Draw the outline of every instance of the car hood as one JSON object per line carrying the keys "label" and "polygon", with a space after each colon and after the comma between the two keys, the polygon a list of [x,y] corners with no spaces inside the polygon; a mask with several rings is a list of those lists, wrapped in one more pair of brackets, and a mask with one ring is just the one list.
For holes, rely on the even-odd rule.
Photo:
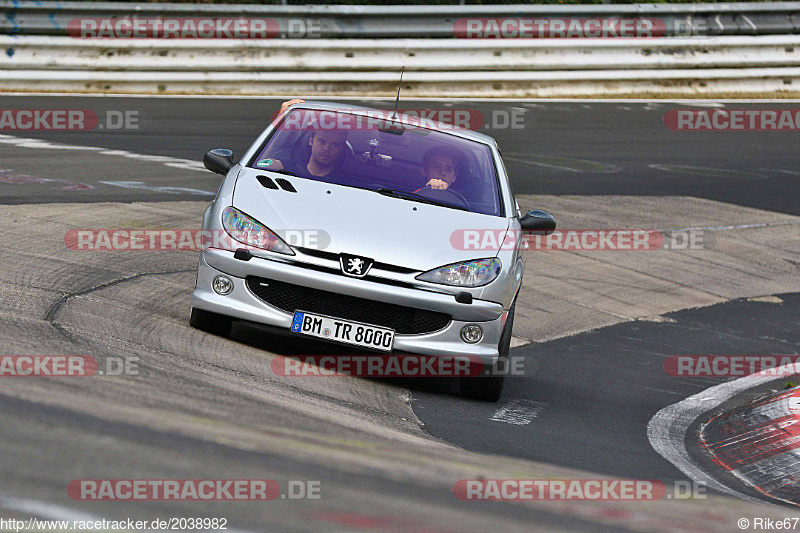
{"label": "car hood", "polygon": [[[321,249],[328,252],[350,254],[370,258],[378,262],[424,271],[455,262],[496,256],[500,247],[488,245],[477,249],[463,250],[463,230],[490,230],[495,237],[504,236],[509,226],[508,219],[384,196],[375,192],[257,170],[244,168],[239,175],[234,192],[233,205],[282,236],[292,245]],[[260,175],[275,179],[286,179],[298,192],[266,188],[255,178]],[[300,245],[296,239],[304,235],[308,238]]]}

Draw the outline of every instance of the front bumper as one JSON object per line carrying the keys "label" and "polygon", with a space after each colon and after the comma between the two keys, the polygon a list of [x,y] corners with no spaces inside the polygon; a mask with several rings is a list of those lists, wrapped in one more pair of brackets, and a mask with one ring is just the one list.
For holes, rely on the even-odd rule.
{"label": "front bumper", "polygon": [[[497,303],[474,299],[471,304],[457,303],[453,295],[390,285],[318,271],[254,256],[249,262],[235,259],[232,251],[209,249],[201,254],[195,291],[192,296],[192,307],[274,327],[284,328],[289,335],[293,315],[268,304],[251,292],[245,281],[246,276],[257,276],[376,301],[447,313],[453,318],[446,327],[435,332],[411,335],[395,334],[394,351],[430,355],[456,356],[461,355],[479,356],[487,364],[495,363],[498,356],[498,346],[505,317],[503,306]],[[466,324],[480,324],[484,334],[482,340],[475,344],[464,343],[460,337],[461,328]],[[220,273],[227,274],[234,284],[234,290],[225,297],[215,293],[211,287],[213,278]]]}

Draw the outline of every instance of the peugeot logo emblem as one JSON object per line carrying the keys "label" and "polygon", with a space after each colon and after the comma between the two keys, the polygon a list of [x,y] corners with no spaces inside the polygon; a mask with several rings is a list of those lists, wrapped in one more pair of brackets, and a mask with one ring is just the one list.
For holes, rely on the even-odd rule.
{"label": "peugeot logo emblem", "polygon": [[354,277],[363,277],[368,273],[374,262],[372,259],[346,254],[340,254],[340,264],[342,272],[346,275]]}

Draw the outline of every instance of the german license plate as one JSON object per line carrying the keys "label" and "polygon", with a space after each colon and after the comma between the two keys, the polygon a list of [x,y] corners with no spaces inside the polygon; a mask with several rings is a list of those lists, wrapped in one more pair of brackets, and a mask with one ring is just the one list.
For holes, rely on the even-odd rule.
{"label": "german license plate", "polygon": [[296,333],[344,343],[371,349],[389,352],[392,348],[395,331],[391,329],[320,315],[312,314],[302,311],[295,311],[291,330]]}

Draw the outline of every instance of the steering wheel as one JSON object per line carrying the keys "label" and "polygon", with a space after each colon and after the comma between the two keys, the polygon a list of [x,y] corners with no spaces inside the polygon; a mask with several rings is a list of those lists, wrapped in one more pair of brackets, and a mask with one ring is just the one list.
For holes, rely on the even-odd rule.
{"label": "steering wheel", "polygon": [[[422,191],[426,191],[426,196],[430,196],[434,199],[442,201],[451,201],[444,198],[437,198],[435,197],[444,194],[446,197],[449,193],[456,201],[456,205],[467,208],[469,204],[468,200],[462,195],[458,192],[454,190],[449,188],[445,189],[435,189],[429,186],[425,186]],[[433,195],[429,193],[435,191]]]}

